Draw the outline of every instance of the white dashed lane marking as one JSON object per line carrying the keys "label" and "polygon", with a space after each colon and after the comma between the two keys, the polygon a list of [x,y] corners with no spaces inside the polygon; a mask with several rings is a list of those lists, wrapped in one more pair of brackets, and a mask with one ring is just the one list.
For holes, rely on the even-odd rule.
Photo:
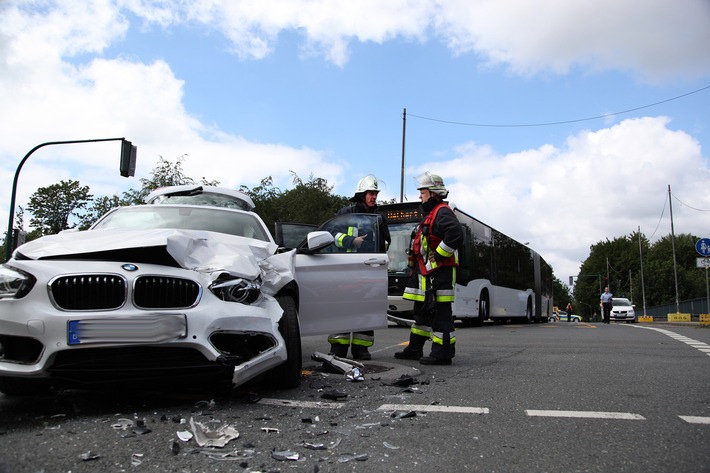
{"label": "white dashed lane marking", "polygon": [[668,330],[659,328],[643,326],[636,326],[635,324],[634,328],[638,328],[657,331],[658,332],[666,335],[678,341],[685,343],[690,346],[710,356],[710,346],[706,343],[684,336]]}
{"label": "white dashed lane marking", "polygon": [[710,417],[690,416],[678,416],[678,417],[687,422],[693,424],[706,424],[710,425]]}
{"label": "white dashed lane marking", "polygon": [[533,417],[550,417],[573,418],[613,419],[618,420],[645,420],[645,418],[638,414],[619,412],[578,411],[548,410],[526,410],[526,415]]}
{"label": "white dashed lane marking", "polygon": [[489,408],[458,406],[430,405],[402,404],[383,404],[376,409],[379,410],[409,410],[425,412],[440,412],[457,413],[480,414],[489,414]]}
{"label": "white dashed lane marking", "polygon": [[[634,420],[648,420],[643,416],[639,414],[620,412],[586,411],[546,410],[525,410],[525,414],[530,417],[547,417],[577,419]],[[491,413],[489,408],[479,407],[440,405],[399,404],[383,404],[378,407],[377,411],[413,411],[435,413],[446,413],[475,414],[479,415]],[[325,409],[340,409],[348,403],[336,402],[301,401],[283,399],[263,398],[258,403],[279,407]],[[710,417],[694,416],[684,416],[680,415],[677,417],[690,424],[697,424],[710,425]]]}

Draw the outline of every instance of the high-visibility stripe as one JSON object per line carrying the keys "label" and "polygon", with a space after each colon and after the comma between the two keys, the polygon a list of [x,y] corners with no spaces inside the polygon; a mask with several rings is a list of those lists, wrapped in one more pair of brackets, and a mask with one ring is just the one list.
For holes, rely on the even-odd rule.
{"label": "high-visibility stripe", "polygon": [[344,333],[342,334],[332,334],[328,336],[328,342],[331,344],[350,345],[350,333]]}
{"label": "high-visibility stripe", "polygon": [[365,347],[369,347],[373,346],[374,342],[374,336],[364,334],[355,332],[352,336],[352,344]]}
{"label": "high-visibility stripe", "polygon": [[[444,341],[442,332],[433,332],[431,338],[432,342],[441,345],[443,345]],[[449,344],[452,345],[456,343],[456,337],[454,333],[453,332],[449,334],[450,340]]]}

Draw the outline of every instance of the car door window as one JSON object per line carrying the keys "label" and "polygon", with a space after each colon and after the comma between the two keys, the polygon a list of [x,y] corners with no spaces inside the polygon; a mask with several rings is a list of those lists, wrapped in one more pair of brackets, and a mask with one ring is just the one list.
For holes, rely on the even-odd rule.
{"label": "car door window", "polygon": [[[382,216],[378,214],[362,214],[352,213],[339,215],[329,220],[320,226],[317,230],[326,231],[332,234],[336,242],[341,236],[350,237],[366,236],[361,248],[356,248],[334,244],[317,251],[317,253],[346,253],[350,252],[365,253],[385,253],[383,238],[379,230],[382,220]],[[299,248],[305,246],[303,242]]]}

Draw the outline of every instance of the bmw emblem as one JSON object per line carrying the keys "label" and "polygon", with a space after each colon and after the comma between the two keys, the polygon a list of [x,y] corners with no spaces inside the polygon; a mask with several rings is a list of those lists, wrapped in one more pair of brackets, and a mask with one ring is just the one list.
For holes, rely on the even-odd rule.
{"label": "bmw emblem", "polygon": [[126,271],[132,272],[138,270],[138,268],[136,265],[128,263],[121,265],[121,268],[125,270]]}

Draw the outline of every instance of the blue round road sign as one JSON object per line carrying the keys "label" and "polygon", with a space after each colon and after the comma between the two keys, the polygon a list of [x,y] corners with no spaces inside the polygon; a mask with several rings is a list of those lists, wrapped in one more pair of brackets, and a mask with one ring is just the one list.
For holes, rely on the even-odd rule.
{"label": "blue round road sign", "polygon": [[710,256],[710,238],[703,238],[699,240],[698,240],[696,244],[696,250],[700,255],[705,256]]}

